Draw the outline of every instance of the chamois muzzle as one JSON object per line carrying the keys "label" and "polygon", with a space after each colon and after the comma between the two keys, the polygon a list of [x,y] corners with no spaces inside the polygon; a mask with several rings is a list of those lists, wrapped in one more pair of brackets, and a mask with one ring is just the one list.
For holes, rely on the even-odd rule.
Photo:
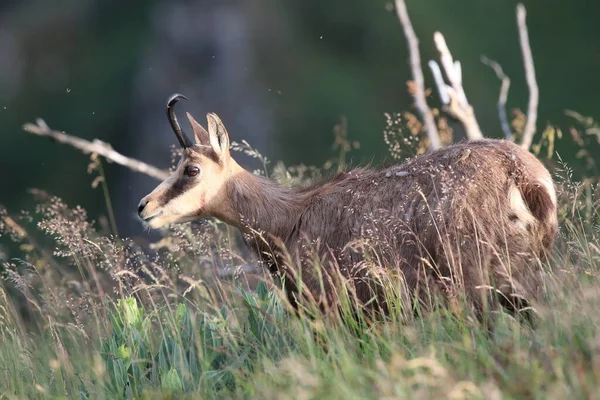
{"label": "chamois muzzle", "polygon": [[183,95],[176,93],[169,97],[167,104],[167,115],[171,126],[182,148],[185,149],[192,146],[194,144],[185,133],[179,123],[175,114],[174,109],[174,105],[181,99],[188,99]]}
{"label": "chamois muzzle", "polygon": [[138,214],[141,218],[142,217],[142,213],[144,209],[148,202],[149,201],[145,198],[143,198],[138,205]]}

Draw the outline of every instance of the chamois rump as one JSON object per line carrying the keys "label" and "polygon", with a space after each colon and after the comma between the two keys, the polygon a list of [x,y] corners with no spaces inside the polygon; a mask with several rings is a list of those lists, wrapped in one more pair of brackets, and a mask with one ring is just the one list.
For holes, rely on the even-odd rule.
{"label": "chamois rump", "polygon": [[167,116],[182,148],[182,156],[175,171],[140,202],[138,212],[143,223],[152,228],[210,217],[215,217],[239,229],[248,243],[273,274],[285,277],[285,289],[292,304],[296,306],[300,294],[312,296],[325,310],[336,304],[336,285],[342,281],[350,287],[357,303],[388,312],[381,284],[392,276],[408,298],[426,304],[435,293],[450,301],[463,294],[479,314],[487,304],[495,304],[514,312],[527,308],[540,291],[542,263],[557,233],[556,196],[552,178],[548,171],[532,154],[509,141],[489,139],[458,143],[414,158],[402,164],[388,167],[352,169],[308,187],[286,188],[272,180],[247,172],[230,155],[228,134],[217,114],[207,114],[207,130],[188,113],[195,140],[191,141],[179,124],[172,107],[184,96],[176,94],[167,101]]}

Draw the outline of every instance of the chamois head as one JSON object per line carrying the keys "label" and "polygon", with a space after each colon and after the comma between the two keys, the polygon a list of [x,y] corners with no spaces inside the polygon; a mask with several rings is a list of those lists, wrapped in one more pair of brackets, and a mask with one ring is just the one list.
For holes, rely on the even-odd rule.
{"label": "chamois head", "polygon": [[182,148],[182,156],[174,172],[139,202],[138,215],[145,224],[152,228],[158,228],[170,223],[180,223],[194,220],[207,216],[220,216],[227,208],[227,203],[225,185],[229,178],[243,169],[230,157],[228,133],[219,117],[213,113],[207,114],[208,130],[204,129],[188,112],[187,117],[193,129],[194,142],[187,136],[180,125],[174,112],[174,106],[179,100],[188,98],[180,94],[173,94],[167,102],[167,114],[172,128]]}

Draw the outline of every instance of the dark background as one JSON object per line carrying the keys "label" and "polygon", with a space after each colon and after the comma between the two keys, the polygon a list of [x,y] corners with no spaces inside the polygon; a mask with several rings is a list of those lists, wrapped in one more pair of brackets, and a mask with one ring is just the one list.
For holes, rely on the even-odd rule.
{"label": "dark background", "polygon": [[[342,114],[348,117],[349,136],[362,144],[354,160],[381,160],[388,152],[382,138],[386,112],[414,110],[405,85],[411,77],[405,40],[391,2],[384,0],[156,0],[122,2],[113,0],[1,0],[0,13],[0,202],[13,213],[34,207],[28,188],[41,188],[64,199],[70,206],[81,205],[95,218],[107,211],[101,190],[90,187],[94,176],[87,173],[88,157],[78,151],[22,132],[22,124],[42,116],[51,127],[89,139],[98,138],[112,144],[116,150],[163,168],[170,166],[169,146],[177,142],[165,118],[164,105],[169,94],[180,91],[191,99],[180,108],[194,114],[203,124],[205,112],[218,112],[234,140],[245,139],[270,158],[288,163],[322,164],[331,154],[332,128]],[[482,54],[498,61],[512,81],[507,108],[526,110],[527,94],[516,25],[515,1],[447,0],[407,0],[408,9],[420,42],[427,87],[434,86],[426,61],[438,58],[432,39],[435,30],[443,32],[454,57],[462,62],[464,88],[486,136],[502,136],[496,110],[499,83],[493,71],[479,61]],[[533,50],[540,93],[538,132],[549,122],[567,131],[574,121],[564,114],[566,108],[600,120],[600,24],[600,3],[582,0],[566,1],[539,0],[525,2],[531,46]],[[120,234],[137,235],[142,231],[134,216],[138,200],[157,184],[154,180],[105,163]],[[572,160],[574,149],[566,139],[557,147],[567,161]],[[251,168],[260,167],[255,160],[243,159],[242,164]],[[430,106],[439,107],[436,91],[429,99]]]}

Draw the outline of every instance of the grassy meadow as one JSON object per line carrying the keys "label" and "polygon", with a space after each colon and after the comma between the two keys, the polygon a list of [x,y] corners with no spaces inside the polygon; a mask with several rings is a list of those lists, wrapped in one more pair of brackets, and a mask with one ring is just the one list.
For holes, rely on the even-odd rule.
{"label": "grassy meadow", "polygon": [[[552,149],[559,136],[549,127],[534,149],[553,168],[560,200],[560,231],[550,261],[544,265],[544,298],[534,305],[539,315],[534,328],[504,313],[493,313],[493,330],[472,316],[467,307],[439,307],[432,311],[413,309],[391,285],[388,298],[392,305],[389,317],[367,323],[368,316],[349,309],[353,294],[340,285],[341,316],[319,314],[309,303],[295,315],[275,281],[265,275],[238,273],[229,278],[216,278],[218,266],[234,266],[253,261],[234,230],[214,220],[172,227],[163,232],[163,239],[149,247],[112,234],[110,220],[89,221],[84,208],[69,206],[44,191],[31,191],[38,204],[35,210],[0,210],[0,240],[19,250],[19,259],[1,255],[3,279],[0,288],[0,399],[216,399],[385,399],[408,398],[493,399],[516,398],[565,399],[600,398],[600,236],[599,189],[596,177],[575,181],[570,171]],[[245,143],[232,146],[260,159],[263,168],[259,171],[287,184],[303,184],[344,166],[356,144],[347,140],[345,130],[337,127],[333,160],[318,168],[270,163]],[[394,159],[402,159],[422,150],[419,134],[399,134],[407,119],[390,118],[384,136]],[[413,125],[413,133],[422,131]]]}

